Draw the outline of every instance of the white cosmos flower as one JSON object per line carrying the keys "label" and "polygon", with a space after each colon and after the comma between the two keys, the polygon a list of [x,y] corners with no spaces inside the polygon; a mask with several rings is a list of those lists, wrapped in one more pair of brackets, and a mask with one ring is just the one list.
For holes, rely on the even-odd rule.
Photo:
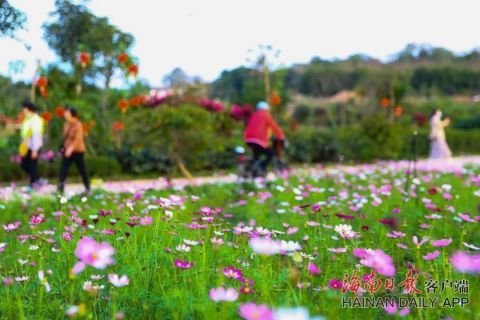
{"label": "white cosmos flower", "polygon": [[76,305],[72,305],[74,306],[70,306],[66,311],[66,315],[70,317],[75,317],[73,316],[77,315],[80,310],[80,308]]}
{"label": "white cosmos flower", "polygon": [[121,287],[125,286],[129,284],[129,278],[125,275],[124,275],[120,277],[116,274],[109,274],[108,277],[110,283],[116,287]]}
{"label": "white cosmos flower", "polygon": [[322,317],[310,317],[308,310],[306,308],[298,307],[296,308],[279,308],[275,310],[274,311],[273,316],[273,320],[324,320],[324,318]]}
{"label": "white cosmos flower", "polygon": [[256,230],[257,233],[262,236],[266,236],[270,235],[271,232],[267,229],[262,227],[257,227]]}
{"label": "white cosmos flower", "polygon": [[199,244],[199,242],[198,241],[194,241],[186,239],[182,240],[184,241],[184,243],[190,246],[195,246]]}
{"label": "white cosmos flower", "polygon": [[452,189],[452,186],[448,184],[444,184],[440,187],[443,189],[448,192]]}
{"label": "white cosmos flower", "polygon": [[334,230],[338,233],[339,233],[342,238],[350,239],[356,237],[357,235],[357,233],[352,230],[352,226],[345,224],[341,224],[336,226],[335,226]]}
{"label": "white cosmos flower", "polygon": [[298,251],[302,249],[301,245],[299,243],[292,241],[286,241],[282,240],[280,243],[280,249],[281,251],[292,252]]}
{"label": "white cosmos flower", "polygon": [[211,239],[211,243],[215,245],[222,245],[224,242],[225,241],[221,238],[218,239],[214,237],[212,238]]}
{"label": "white cosmos flower", "polygon": [[104,285],[93,285],[91,281],[85,281],[83,284],[83,289],[86,291],[92,292],[96,292],[102,289],[104,289]]}
{"label": "white cosmos flower", "polygon": [[15,279],[17,282],[21,282],[26,281],[30,278],[27,276],[17,276],[19,277],[15,277]]}
{"label": "white cosmos flower", "polygon": [[45,274],[43,270],[39,270],[38,272],[38,276],[41,284],[44,286],[47,293],[51,291],[51,288],[45,276]]}
{"label": "white cosmos flower", "polygon": [[467,243],[463,242],[463,245],[471,249],[478,250],[480,250],[480,248],[472,244]]}
{"label": "white cosmos flower", "polygon": [[182,244],[180,246],[179,244],[176,248],[177,251],[186,252],[190,252],[190,247],[186,245]]}
{"label": "white cosmos flower", "polygon": [[269,255],[278,254],[280,251],[280,244],[276,241],[273,240],[269,238],[254,238],[249,241],[249,244],[251,248],[255,253],[265,255]]}

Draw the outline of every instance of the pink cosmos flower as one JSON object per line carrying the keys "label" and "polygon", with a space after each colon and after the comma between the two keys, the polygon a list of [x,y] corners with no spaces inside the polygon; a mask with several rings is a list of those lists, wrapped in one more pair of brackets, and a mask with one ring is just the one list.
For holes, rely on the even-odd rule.
{"label": "pink cosmos flower", "polygon": [[473,219],[467,214],[460,214],[459,212],[458,216],[464,220],[468,222],[474,223],[477,221]]}
{"label": "pink cosmos flower", "polygon": [[209,296],[212,301],[218,302],[223,301],[232,302],[237,300],[239,294],[238,293],[234,288],[230,288],[226,289],[222,287],[218,287],[220,288],[212,288],[209,293]]}
{"label": "pink cosmos flower", "polygon": [[432,240],[430,241],[432,245],[432,246],[437,247],[442,247],[447,246],[452,243],[452,239],[442,239],[438,240]]}
{"label": "pink cosmos flower", "polygon": [[475,254],[471,255],[465,252],[457,251],[451,256],[450,261],[455,269],[459,272],[466,273],[480,273],[480,254]]}
{"label": "pink cosmos flower", "polygon": [[308,271],[312,276],[316,276],[320,274],[321,272],[321,271],[314,263],[310,262],[309,262],[307,267]]}
{"label": "pink cosmos flower", "polygon": [[431,252],[433,253],[428,253],[427,255],[423,256],[423,259],[428,260],[426,261],[432,260],[436,258],[440,255],[440,251],[436,250],[438,251]]}
{"label": "pink cosmos flower", "polygon": [[395,267],[393,263],[393,259],[389,255],[385,254],[382,250],[378,249],[374,250],[357,248],[353,250],[354,256],[361,259],[359,264],[375,269],[379,274],[390,277],[395,274]]}
{"label": "pink cosmos flower", "polygon": [[140,225],[144,225],[143,226],[149,225],[153,223],[153,218],[149,216],[145,216],[140,219]]}
{"label": "pink cosmos flower", "polygon": [[246,303],[239,306],[239,313],[241,318],[247,320],[271,320],[273,319],[273,315],[272,310],[269,309],[265,304],[259,305],[252,303]]}
{"label": "pink cosmos flower", "polygon": [[67,232],[63,232],[61,236],[62,238],[63,239],[67,241],[71,241],[72,240],[72,236],[71,233]]}
{"label": "pink cosmos flower", "polygon": [[385,236],[392,238],[400,238],[405,236],[406,234],[402,232],[397,231],[393,231],[389,233]]}
{"label": "pink cosmos flower", "polygon": [[234,279],[238,279],[243,278],[243,274],[241,269],[237,269],[232,266],[230,266],[223,269],[223,271],[224,275],[228,278]]}
{"label": "pink cosmos flower", "polygon": [[224,244],[224,240],[222,238],[218,238],[212,237],[210,240],[213,245],[219,246],[223,244]]}
{"label": "pink cosmos flower", "polygon": [[20,220],[15,222],[4,225],[3,226],[4,231],[9,232],[10,232],[17,229],[21,224]]}
{"label": "pink cosmos flower", "polygon": [[397,314],[398,315],[401,317],[403,317],[409,314],[410,311],[409,308],[404,308],[400,310],[398,310],[398,306],[395,302],[393,305],[387,305],[384,309],[388,314],[393,315]]}
{"label": "pink cosmos flower", "polygon": [[418,248],[420,247],[428,241],[430,239],[427,237],[423,237],[421,241],[419,243],[417,236],[413,236],[413,242],[417,247]]}
{"label": "pink cosmos flower", "polygon": [[14,279],[11,277],[6,277],[3,279],[3,283],[5,286],[9,286],[13,284],[14,283]]}
{"label": "pink cosmos flower", "polygon": [[188,269],[193,267],[193,263],[192,262],[184,261],[177,259],[176,259],[174,263],[175,267],[182,269]]}
{"label": "pink cosmos flower", "polygon": [[41,215],[33,215],[31,216],[29,221],[30,225],[37,225],[43,223],[45,220],[43,214],[39,214]]}
{"label": "pink cosmos flower", "polygon": [[287,229],[287,235],[291,235],[294,234],[298,232],[298,227],[290,227],[292,228]]}
{"label": "pink cosmos flower", "polygon": [[7,248],[7,243],[0,243],[0,253],[5,251],[6,246]]}
{"label": "pink cosmos flower", "polygon": [[88,265],[98,269],[103,269],[110,265],[114,263],[113,257],[115,250],[111,245],[106,242],[98,243],[93,239],[88,237],[85,237],[78,241],[77,246],[75,250],[75,254],[80,261],[76,263],[73,269],[74,274],[78,274]]}
{"label": "pink cosmos flower", "polygon": [[343,284],[342,280],[338,279],[331,279],[329,282],[329,284],[330,288],[334,289],[339,290],[342,288]]}

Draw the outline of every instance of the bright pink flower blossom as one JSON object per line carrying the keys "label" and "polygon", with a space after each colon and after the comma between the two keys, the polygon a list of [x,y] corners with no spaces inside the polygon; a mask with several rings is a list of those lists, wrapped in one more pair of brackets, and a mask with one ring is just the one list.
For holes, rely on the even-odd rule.
{"label": "bright pink flower blossom", "polygon": [[480,254],[475,254],[471,255],[465,252],[457,251],[451,256],[450,261],[455,269],[460,272],[467,273],[480,273]]}
{"label": "bright pink flower blossom", "polygon": [[247,320],[271,320],[273,319],[273,315],[272,310],[269,309],[266,305],[262,304],[263,305],[259,305],[252,303],[246,303],[239,306],[239,313],[241,318]]}
{"label": "bright pink flower blossom", "polygon": [[88,237],[85,237],[78,241],[77,246],[75,250],[75,254],[80,261],[76,263],[72,270],[76,274],[80,273],[88,265],[89,265],[97,269],[105,269],[109,265],[113,264],[115,260],[111,257],[115,254],[115,249],[111,245],[106,242],[98,243],[93,239]]}

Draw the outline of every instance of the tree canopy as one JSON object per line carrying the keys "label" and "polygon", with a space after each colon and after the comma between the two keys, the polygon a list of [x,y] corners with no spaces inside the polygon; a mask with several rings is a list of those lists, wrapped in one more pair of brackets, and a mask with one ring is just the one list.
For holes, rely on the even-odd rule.
{"label": "tree canopy", "polygon": [[8,0],[0,0],[0,37],[4,36],[9,37],[14,37],[16,31],[24,27],[27,20],[25,14],[19,10],[9,4]]}

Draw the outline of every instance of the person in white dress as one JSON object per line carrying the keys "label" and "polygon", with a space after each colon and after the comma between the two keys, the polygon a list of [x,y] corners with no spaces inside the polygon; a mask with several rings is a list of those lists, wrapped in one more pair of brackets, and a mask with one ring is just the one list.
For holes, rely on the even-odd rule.
{"label": "person in white dress", "polygon": [[450,124],[450,119],[448,118],[442,120],[442,111],[438,109],[435,109],[432,114],[430,121],[431,130],[429,138],[431,143],[430,154],[430,159],[449,159],[452,155],[451,151],[447,143],[444,128]]}

